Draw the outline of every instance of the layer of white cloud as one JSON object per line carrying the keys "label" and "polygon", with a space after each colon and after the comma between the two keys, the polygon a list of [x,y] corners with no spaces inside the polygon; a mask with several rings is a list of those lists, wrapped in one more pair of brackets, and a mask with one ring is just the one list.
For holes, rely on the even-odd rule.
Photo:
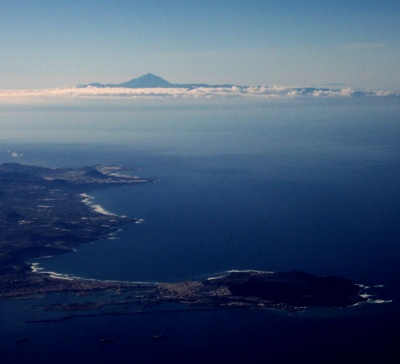
{"label": "layer of white cloud", "polygon": [[228,87],[199,87],[191,89],[187,88],[142,88],[138,89],[128,88],[71,87],[67,88],[39,89],[13,90],[0,90],[0,103],[15,103],[70,100],[87,99],[128,99],[151,98],[169,98],[192,99],[227,98],[238,97],[266,99],[309,97],[316,98],[366,96],[393,96],[392,93],[385,91],[375,91],[367,90],[363,92],[356,92],[350,88],[332,89],[306,88],[273,85],[271,86],[258,86],[240,87],[236,86]]}

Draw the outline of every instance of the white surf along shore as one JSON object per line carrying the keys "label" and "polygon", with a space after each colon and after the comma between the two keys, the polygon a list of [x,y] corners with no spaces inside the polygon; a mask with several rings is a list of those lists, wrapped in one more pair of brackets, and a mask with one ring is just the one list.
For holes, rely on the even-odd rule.
{"label": "white surf along shore", "polygon": [[[80,196],[84,199],[81,201],[98,213],[108,216],[115,216],[126,217],[126,215],[118,215],[109,211],[105,209],[99,204],[96,204],[92,201],[96,198],[85,193],[80,194]],[[145,220],[141,218],[136,218],[135,224],[140,224],[145,222]]]}
{"label": "white surf along shore", "polygon": [[[45,271],[38,261],[30,263],[30,268],[33,273],[37,273],[48,274],[52,278],[67,280],[77,280],[98,281],[113,282],[128,283],[155,284],[158,282],[134,282],[128,281],[106,280],[95,279],[83,277],[79,277],[71,274],[64,274],[51,271]],[[107,216],[122,217],[126,217],[126,215],[118,215],[109,211],[105,209],[99,204],[96,204],[92,201],[96,198],[85,193],[80,194],[82,198],[82,202],[88,206],[96,212]],[[117,239],[116,232],[111,232],[108,237],[109,240],[113,240]],[[140,218],[136,218],[135,224],[141,224],[145,222],[145,220]],[[37,259],[42,259],[51,258],[52,255],[48,256],[42,256]],[[119,228],[118,231],[122,231]],[[74,248],[73,251],[77,251]]]}
{"label": "white surf along shore", "polygon": [[83,199],[82,202],[86,204],[86,205],[90,207],[95,211],[101,214],[109,216],[117,216],[117,215],[106,210],[100,205],[99,204],[95,204],[93,203],[94,197],[86,194],[84,193],[80,194],[80,196],[84,198]]}

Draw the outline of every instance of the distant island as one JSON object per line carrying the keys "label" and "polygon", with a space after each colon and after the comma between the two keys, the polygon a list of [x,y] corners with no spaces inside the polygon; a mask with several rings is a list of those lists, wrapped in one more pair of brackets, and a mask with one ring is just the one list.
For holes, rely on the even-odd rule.
{"label": "distant island", "polygon": [[200,83],[181,84],[177,84],[171,83],[164,79],[160,77],[150,73],[142,76],[123,83],[117,84],[110,84],[92,83],[85,85],[77,85],[81,88],[91,86],[91,87],[106,88],[113,88],[117,87],[126,88],[181,88],[192,89],[200,87],[213,88],[221,87],[225,87],[229,88],[235,85],[230,84],[224,84],[212,85]]}
{"label": "distant island", "polygon": [[319,96],[321,95],[330,96],[334,95],[339,96],[354,96],[379,95],[369,91],[360,92],[347,88],[339,88],[334,89],[330,88],[312,87],[289,87],[252,85],[218,84],[194,83],[172,83],[159,76],[149,73],[144,75],[119,84],[109,83],[104,84],[97,82],[86,84],[82,84],[75,86],[79,89],[90,88],[104,89],[109,88],[136,89],[170,89],[164,90],[167,94],[174,89],[181,89],[180,92],[189,91],[193,91],[197,89],[204,90],[206,89],[211,92],[219,92],[223,91],[227,95],[268,95],[270,94],[281,95],[300,96]]}
{"label": "distant island", "polygon": [[48,309],[57,309],[69,311],[98,309],[111,304],[130,304],[153,305],[165,302],[183,303],[191,306],[212,307],[266,307],[293,310],[297,307],[325,306],[330,307],[344,307],[366,300],[361,294],[361,287],[347,279],[339,277],[318,277],[311,274],[297,271],[287,272],[264,272],[250,271],[228,272],[220,277],[205,280],[173,283],[143,284],[106,281],[98,281],[65,277],[55,277],[48,273],[37,273],[26,261],[31,258],[70,252],[79,245],[94,241],[113,233],[121,224],[134,223],[137,219],[115,215],[106,211],[99,206],[90,203],[90,197],[85,193],[93,189],[130,184],[147,183],[153,181],[123,173],[131,168],[121,166],[105,166],[99,165],[74,169],[70,168],[48,168],[10,163],[0,164],[0,300],[54,292],[72,292],[81,294],[109,290],[126,294],[126,299],[116,302],[92,302],[49,305]]}
{"label": "distant island", "polygon": [[33,100],[43,97],[47,99],[53,97],[64,99],[76,98],[80,99],[95,98],[105,99],[103,98],[133,99],[169,97],[176,99],[194,99],[235,98],[240,97],[264,100],[283,98],[291,99],[299,97],[312,98],[325,98],[374,97],[400,97],[400,94],[384,90],[374,90],[368,89],[356,90],[346,85],[336,84],[326,85],[321,87],[311,85],[299,86],[291,85],[261,84],[241,85],[230,83],[217,84],[199,83],[173,83],[157,75],[148,73],[139,77],[131,79],[125,82],[115,83],[104,83],[98,82],[82,83],[75,86],[47,89],[4,90],[0,90],[0,100],[15,102],[15,98],[27,98]]}

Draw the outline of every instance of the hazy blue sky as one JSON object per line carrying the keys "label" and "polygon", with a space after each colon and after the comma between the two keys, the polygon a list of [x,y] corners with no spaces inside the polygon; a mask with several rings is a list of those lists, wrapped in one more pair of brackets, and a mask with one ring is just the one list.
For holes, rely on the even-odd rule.
{"label": "hazy blue sky", "polygon": [[0,0],[0,68],[0,89],[40,88],[66,86],[92,82],[122,82],[149,72],[162,76],[172,82],[193,82],[249,84],[322,85],[341,83],[354,87],[371,87],[400,91],[400,1],[337,0],[301,1],[204,0],[90,1],[26,1]]}

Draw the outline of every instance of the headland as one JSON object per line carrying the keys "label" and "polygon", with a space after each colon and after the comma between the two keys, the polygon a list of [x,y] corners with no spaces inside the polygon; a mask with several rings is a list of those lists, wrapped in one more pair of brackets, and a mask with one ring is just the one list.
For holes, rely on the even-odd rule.
{"label": "headland", "polygon": [[64,291],[83,291],[119,286],[113,283],[78,280],[72,281],[52,278],[51,276],[34,272],[26,262],[28,259],[41,256],[59,254],[73,251],[77,246],[95,241],[116,231],[118,226],[138,221],[136,219],[115,215],[106,211],[99,206],[89,204],[89,196],[84,194],[94,189],[131,184],[147,183],[152,181],[122,173],[128,169],[121,166],[94,166],[75,169],[69,168],[48,168],[10,163],[0,164],[0,298],[15,297],[38,293]]}
{"label": "headland", "polygon": [[109,305],[138,304],[149,306],[167,302],[183,303],[191,307],[216,308],[254,307],[281,308],[294,311],[297,307],[327,306],[332,307],[345,307],[366,300],[361,295],[361,287],[347,279],[339,277],[317,277],[311,274],[297,271],[272,273],[252,271],[228,272],[221,277],[198,281],[153,284],[90,280],[77,278],[58,277],[36,271],[25,261],[35,257],[71,252],[78,245],[90,243],[110,234],[123,224],[137,222],[137,219],[115,215],[90,202],[87,193],[93,189],[152,182],[151,181],[122,173],[128,169],[121,166],[94,166],[75,169],[69,168],[48,168],[8,163],[0,165],[0,300],[56,292],[71,292],[82,295],[100,291],[111,290],[126,297],[117,301],[73,303],[68,304],[60,303],[46,308],[68,311],[93,310]]}

